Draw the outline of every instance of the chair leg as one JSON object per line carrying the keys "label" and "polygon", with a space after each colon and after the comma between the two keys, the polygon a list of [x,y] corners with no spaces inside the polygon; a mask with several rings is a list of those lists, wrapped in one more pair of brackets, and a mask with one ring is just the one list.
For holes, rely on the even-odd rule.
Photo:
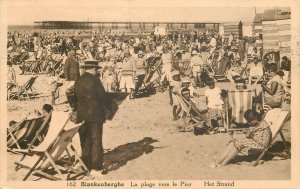
{"label": "chair leg", "polygon": [[18,149],[22,149],[21,148],[19,144],[18,141],[15,136],[14,136],[12,132],[9,132],[9,136],[10,135],[12,139],[15,143],[16,144]]}
{"label": "chair leg", "polygon": [[65,180],[66,180],[63,175],[59,168],[58,167],[55,163],[55,160],[54,162],[53,158],[47,150],[45,153],[51,163],[55,170],[58,174],[60,179]]}
{"label": "chair leg", "polygon": [[265,154],[269,148],[268,146],[261,154],[258,158],[253,164],[252,162],[252,166],[256,166],[258,163],[260,159],[261,161],[261,159]]}
{"label": "chair leg", "polygon": [[286,151],[288,154],[290,158],[291,156],[290,150],[287,144],[287,141],[286,141],[282,132],[281,130],[279,133],[284,143],[286,150]]}
{"label": "chair leg", "polygon": [[34,165],[26,175],[23,180],[24,181],[28,180],[27,179],[35,169],[36,167],[43,158],[45,156],[41,156],[40,158]]}
{"label": "chair leg", "polygon": [[84,169],[86,171],[88,171],[88,169],[82,160],[79,155],[76,151],[71,142],[70,147],[70,148],[74,154],[76,159],[78,160],[81,165]]}

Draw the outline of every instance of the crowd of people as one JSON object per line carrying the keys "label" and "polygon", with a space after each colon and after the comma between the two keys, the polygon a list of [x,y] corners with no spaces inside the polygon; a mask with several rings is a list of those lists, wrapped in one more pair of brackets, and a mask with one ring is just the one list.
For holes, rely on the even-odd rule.
{"label": "crowd of people", "polygon": [[[284,91],[288,91],[290,87],[290,60],[283,56],[280,68],[275,62],[266,62],[263,58],[261,51],[248,37],[240,39],[232,33],[228,39],[222,38],[215,30],[208,33],[186,32],[172,32],[165,36],[157,36],[153,34],[145,36],[118,36],[93,33],[87,40],[77,36],[64,36],[60,33],[46,31],[32,34],[25,32],[9,33],[8,48],[8,91],[17,85],[13,64],[19,64],[23,74],[29,71],[33,74],[42,73],[49,74],[49,83],[51,87],[52,105],[55,105],[55,101],[59,96],[58,90],[62,85],[66,85],[66,96],[72,110],[77,112],[77,122],[85,121],[87,126],[80,130],[80,137],[83,161],[87,164],[90,169],[101,170],[103,159],[102,134],[102,126],[105,121],[104,113],[107,109],[105,101],[105,92],[121,92],[128,93],[130,99],[138,98],[142,90],[148,90],[152,88],[157,91],[168,90],[174,120],[178,120],[180,112],[182,108],[178,98],[182,95],[188,102],[193,102],[192,97],[198,97],[196,88],[208,86],[205,92],[207,110],[216,112],[225,111],[226,99],[226,91],[214,85],[221,76],[228,81],[236,84],[237,90],[244,90],[249,85],[261,85],[262,91],[254,100],[254,111],[246,111],[245,116],[249,124],[265,128],[268,127],[263,123],[258,121],[263,112],[263,104],[271,108],[280,108],[283,98]],[[218,162],[216,166],[226,165],[237,152],[243,152],[249,148],[244,147],[245,141],[233,141],[228,147],[228,152]],[[223,127],[222,120],[217,118],[216,123],[217,127]],[[268,138],[262,142],[264,148]],[[254,46],[253,51],[249,52],[250,46]],[[251,140],[249,145],[254,146]]]}
{"label": "crowd of people", "polygon": [[[63,36],[64,32],[42,32],[29,34],[28,32],[22,32],[8,33],[8,60],[13,64],[19,64],[23,74],[35,74],[42,73],[63,75],[64,64],[67,57],[71,56],[75,58],[79,63],[83,64],[84,60],[92,58],[100,62],[101,66],[101,79],[107,92],[110,91],[124,90],[132,93],[132,99],[134,96],[134,90],[136,93],[141,86],[152,79],[145,76],[153,74],[154,70],[159,70],[160,81],[159,85],[165,86],[166,82],[170,80],[172,70],[178,70],[181,74],[192,78],[193,85],[204,85],[207,78],[208,71],[217,74],[220,70],[219,66],[223,67],[220,62],[228,61],[227,66],[231,66],[231,60],[239,62],[244,59],[245,49],[245,41],[250,42],[247,38],[240,40],[233,36],[228,40],[222,39],[217,32],[206,33],[188,32],[171,32],[166,36],[157,36],[153,34],[146,36],[137,36],[133,37],[127,36],[99,35],[93,35],[98,33],[92,31],[90,37],[86,38],[71,36]],[[236,72],[232,71],[228,73],[228,78],[232,78]],[[205,64],[209,64],[211,67],[205,70]],[[124,64],[124,60],[129,63]]]}

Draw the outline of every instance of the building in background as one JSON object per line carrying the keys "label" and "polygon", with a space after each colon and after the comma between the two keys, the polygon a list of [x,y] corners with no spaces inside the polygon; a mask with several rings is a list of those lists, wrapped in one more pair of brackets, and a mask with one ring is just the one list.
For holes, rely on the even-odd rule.
{"label": "building in background", "polygon": [[286,56],[290,58],[291,56],[291,8],[275,8],[273,9],[268,9],[261,13],[256,13],[253,23],[253,33],[257,38],[262,40],[262,46],[264,54],[271,52],[279,52],[280,57]]}
{"label": "building in background", "polygon": [[125,30],[128,32],[135,32],[139,31],[148,32],[154,32],[156,27],[166,28],[169,30],[177,30],[181,29],[192,30],[197,30],[201,32],[205,32],[214,30],[218,32],[220,23],[186,23],[164,22],[83,22],[63,21],[39,21],[34,23],[42,29],[96,29],[101,31],[106,30]]}
{"label": "building in background", "polygon": [[236,22],[226,23],[222,24],[223,35],[224,38],[228,38],[232,33],[237,36],[240,40],[243,36],[243,24],[240,20],[240,22]]}

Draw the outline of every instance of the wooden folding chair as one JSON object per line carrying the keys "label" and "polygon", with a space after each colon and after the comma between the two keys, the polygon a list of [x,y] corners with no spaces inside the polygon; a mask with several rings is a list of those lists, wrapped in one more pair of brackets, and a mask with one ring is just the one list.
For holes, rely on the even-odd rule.
{"label": "wooden folding chair", "polygon": [[[69,121],[70,117],[67,112],[55,112],[55,110],[52,114],[49,130],[45,138],[41,144],[37,146],[30,149],[29,153],[25,153],[21,160],[19,162],[15,162],[17,171],[21,168],[29,169],[29,171],[26,175],[23,180],[27,180],[29,176],[34,174],[39,177],[44,177],[48,178],[52,180],[71,180],[83,175],[88,175],[89,171],[79,156],[72,144],[72,139],[77,132],[79,128],[83,123],[75,124]],[[66,153],[68,160],[63,159],[64,152]],[[58,176],[51,174],[51,171],[55,171]],[[74,167],[79,164],[77,168]],[[66,172],[66,175],[62,174]]]}
{"label": "wooden folding chair", "polygon": [[[160,60],[162,58],[158,57],[152,57],[147,60],[150,68],[145,76],[143,83],[144,87],[147,88],[151,86],[156,82],[160,85],[159,81],[162,75],[160,68],[160,67],[162,63]],[[156,71],[158,75],[159,76],[155,79],[152,78],[155,73]]]}
{"label": "wooden folding chair", "polygon": [[207,121],[207,116],[198,109],[194,103],[190,101],[190,102],[186,100],[183,96],[176,92],[175,93],[178,99],[181,109],[180,121],[181,120],[183,120],[185,124],[189,124],[190,120],[191,121],[195,123],[190,126],[193,127],[198,124],[202,123],[203,121]]}
{"label": "wooden folding chair", "polygon": [[213,75],[214,79],[215,79],[219,82],[224,82],[228,81],[226,73],[228,69],[229,59],[227,58],[223,58],[219,61],[217,61],[214,63],[214,67],[213,65],[210,65],[212,70],[213,70]]}
{"label": "wooden folding chair", "polygon": [[186,125],[191,118],[191,116],[192,104],[189,102],[181,95],[177,92],[175,92],[175,94],[179,102],[181,108],[180,117],[180,121],[182,121],[183,120]]}
{"label": "wooden folding chair", "polygon": [[291,115],[291,112],[289,111],[282,110],[279,108],[275,108],[273,109],[268,111],[264,119],[266,121],[269,123],[272,134],[272,140],[268,146],[264,149],[256,161],[252,163],[252,166],[256,166],[261,159],[267,152],[272,145],[273,145],[278,134],[280,134],[280,136],[286,148],[286,150],[289,156],[292,154],[290,154],[290,150],[289,148],[282,132],[282,129],[286,122],[290,119]]}
{"label": "wooden folding chair", "polygon": [[232,128],[232,124],[237,124],[242,125],[247,123],[247,122],[244,117],[244,114],[246,110],[254,108],[253,107],[253,97],[257,95],[255,90],[227,90],[228,94],[226,112],[226,129],[227,131],[240,130],[236,128]]}
{"label": "wooden folding chair", "polygon": [[9,95],[9,100],[16,98],[19,100],[21,99],[21,95],[26,95],[29,100],[31,99],[29,94],[29,90],[33,95],[33,91],[32,87],[35,81],[38,76],[34,76],[30,78],[24,85],[19,87],[18,90],[19,91],[13,92]]}
{"label": "wooden folding chair", "polygon": [[[49,126],[49,122],[51,115],[51,113],[44,117],[40,117],[32,119],[24,119],[21,121],[12,126],[7,129],[8,136],[7,137],[7,150],[13,152],[18,153],[18,152],[23,150],[27,150],[32,146],[38,142],[42,142],[45,133],[43,133]],[[20,147],[22,146],[26,145],[25,146],[27,147]]]}

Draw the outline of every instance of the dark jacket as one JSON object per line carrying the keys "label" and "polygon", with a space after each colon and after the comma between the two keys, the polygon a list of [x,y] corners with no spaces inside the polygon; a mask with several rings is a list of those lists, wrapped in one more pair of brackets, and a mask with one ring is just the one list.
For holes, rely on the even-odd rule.
{"label": "dark jacket", "polygon": [[82,76],[75,81],[75,91],[77,106],[77,122],[87,121],[96,122],[105,121],[105,115],[107,107],[107,103],[105,95],[105,91],[103,86],[99,78],[89,73],[84,73]]}
{"label": "dark jacket", "polygon": [[74,81],[78,78],[80,77],[79,67],[79,63],[77,61],[74,57],[71,56],[67,58],[65,62],[64,73],[65,79],[67,80]]}

